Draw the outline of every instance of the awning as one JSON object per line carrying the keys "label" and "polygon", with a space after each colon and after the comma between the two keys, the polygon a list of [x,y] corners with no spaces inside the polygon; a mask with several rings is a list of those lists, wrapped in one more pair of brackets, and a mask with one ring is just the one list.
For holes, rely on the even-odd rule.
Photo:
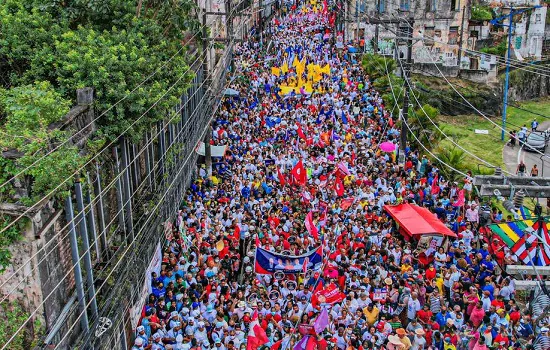
{"label": "awning", "polygon": [[[227,148],[226,144],[221,146],[211,146],[211,157],[224,157],[227,149]],[[202,156],[205,156],[205,146],[204,142],[200,141],[198,146],[196,150],[197,153]]]}
{"label": "awning", "polygon": [[399,225],[402,232],[410,237],[416,237],[427,234],[437,234],[456,238],[458,236],[451,230],[431,212],[425,208],[410,204],[401,204],[399,205],[385,205],[384,208]]}

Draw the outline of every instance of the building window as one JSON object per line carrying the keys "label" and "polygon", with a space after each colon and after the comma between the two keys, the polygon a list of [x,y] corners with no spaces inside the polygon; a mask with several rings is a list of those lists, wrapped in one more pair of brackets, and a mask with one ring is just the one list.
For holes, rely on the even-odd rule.
{"label": "building window", "polygon": [[405,11],[409,11],[410,9],[410,1],[408,0],[400,0],[400,10]]}
{"label": "building window", "polygon": [[383,0],[379,0],[379,11],[380,13],[384,13],[385,11],[385,4],[386,6],[385,2],[387,1]]}
{"label": "building window", "polygon": [[456,45],[458,41],[458,27],[450,27],[449,29],[448,40],[448,44],[452,45]]}
{"label": "building window", "polygon": [[541,15],[542,14],[539,13],[535,14],[535,23],[541,23]]}
{"label": "building window", "polygon": [[471,31],[470,32],[469,37],[472,38],[476,38],[476,40],[479,36],[479,32],[477,30],[473,30]]}
{"label": "building window", "polygon": [[424,41],[425,45],[432,45],[434,44],[434,40],[433,40],[435,33],[435,27],[431,26],[426,26],[424,30]]}
{"label": "building window", "polygon": [[460,0],[451,0],[451,11],[456,11],[460,10]]}
{"label": "building window", "polygon": [[522,38],[523,37],[519,36],[515,38],[515,49],[519,50],[520,48],[521,50],[522,39]]}
{"label": "building window", "polygon": [[438,0],[429,0],[429,11],[432,12],[436,12],[436,1]]}

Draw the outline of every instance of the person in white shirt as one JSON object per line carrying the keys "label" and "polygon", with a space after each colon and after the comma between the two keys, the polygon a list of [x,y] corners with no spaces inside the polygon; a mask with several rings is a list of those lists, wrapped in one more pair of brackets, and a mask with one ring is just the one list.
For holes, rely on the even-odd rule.
{"label": "person in white shirt", "polygon": [[410,321],[416,318],[416,314],[421,308],[420,302],[418,299],[418,295],[416,292],[412,292],[407,304],[407,317]]}

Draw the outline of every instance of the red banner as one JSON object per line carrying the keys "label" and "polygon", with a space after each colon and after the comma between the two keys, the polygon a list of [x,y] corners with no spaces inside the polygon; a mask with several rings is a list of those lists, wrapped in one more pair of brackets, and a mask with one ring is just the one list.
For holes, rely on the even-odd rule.
{"label": "red banner", "polygon": [[323,304],[324,303],[332,305],[333,304],[338,303],[342,301],[346,298],[346,295],[339,290],[337,286],[333,282],[324,288],[314,293],[319,304]]}

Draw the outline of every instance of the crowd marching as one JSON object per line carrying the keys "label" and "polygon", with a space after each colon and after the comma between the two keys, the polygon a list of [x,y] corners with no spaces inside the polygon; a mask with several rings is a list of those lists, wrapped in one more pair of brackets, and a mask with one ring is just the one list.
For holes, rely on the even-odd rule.
{"label": "crowd marching", "polygon": [[[236,74],[229,87],[239,94],[225,99],[212,124],[212,145],[227,145],[226,155],[215,162],[211,176],[204,165],[200,166],[197,177],[188,190],[176,218],[172,238],[164,248],[161,272],[151,275],[151,293],[144,306],[132,349],[389,349],[410,350],[550,349],[547,319],[535,323],[530,314],[516,303],[514,282],[501,267],[518,259],[500,242],[479,233],[478,199],[473,194],[471,176],[458,183],[447,182],[433,163],[413,147],[402,150],[408,156],[403,167],[398,165],[395,153],[380,150],[381,143],[397,143],[399,135],[394,118],[364,72],[358,59],[335,43],[334,14],[325,3],[296,5],[277,15],[271,22],[273,34],[269,48],[252,39],[235,48]],[[430,209],[443,222],[459,221],[457,239],[433,252],[433,260],[421,260],[415,241],[406,242],[382,207],[386,204],[415,203]]]}

